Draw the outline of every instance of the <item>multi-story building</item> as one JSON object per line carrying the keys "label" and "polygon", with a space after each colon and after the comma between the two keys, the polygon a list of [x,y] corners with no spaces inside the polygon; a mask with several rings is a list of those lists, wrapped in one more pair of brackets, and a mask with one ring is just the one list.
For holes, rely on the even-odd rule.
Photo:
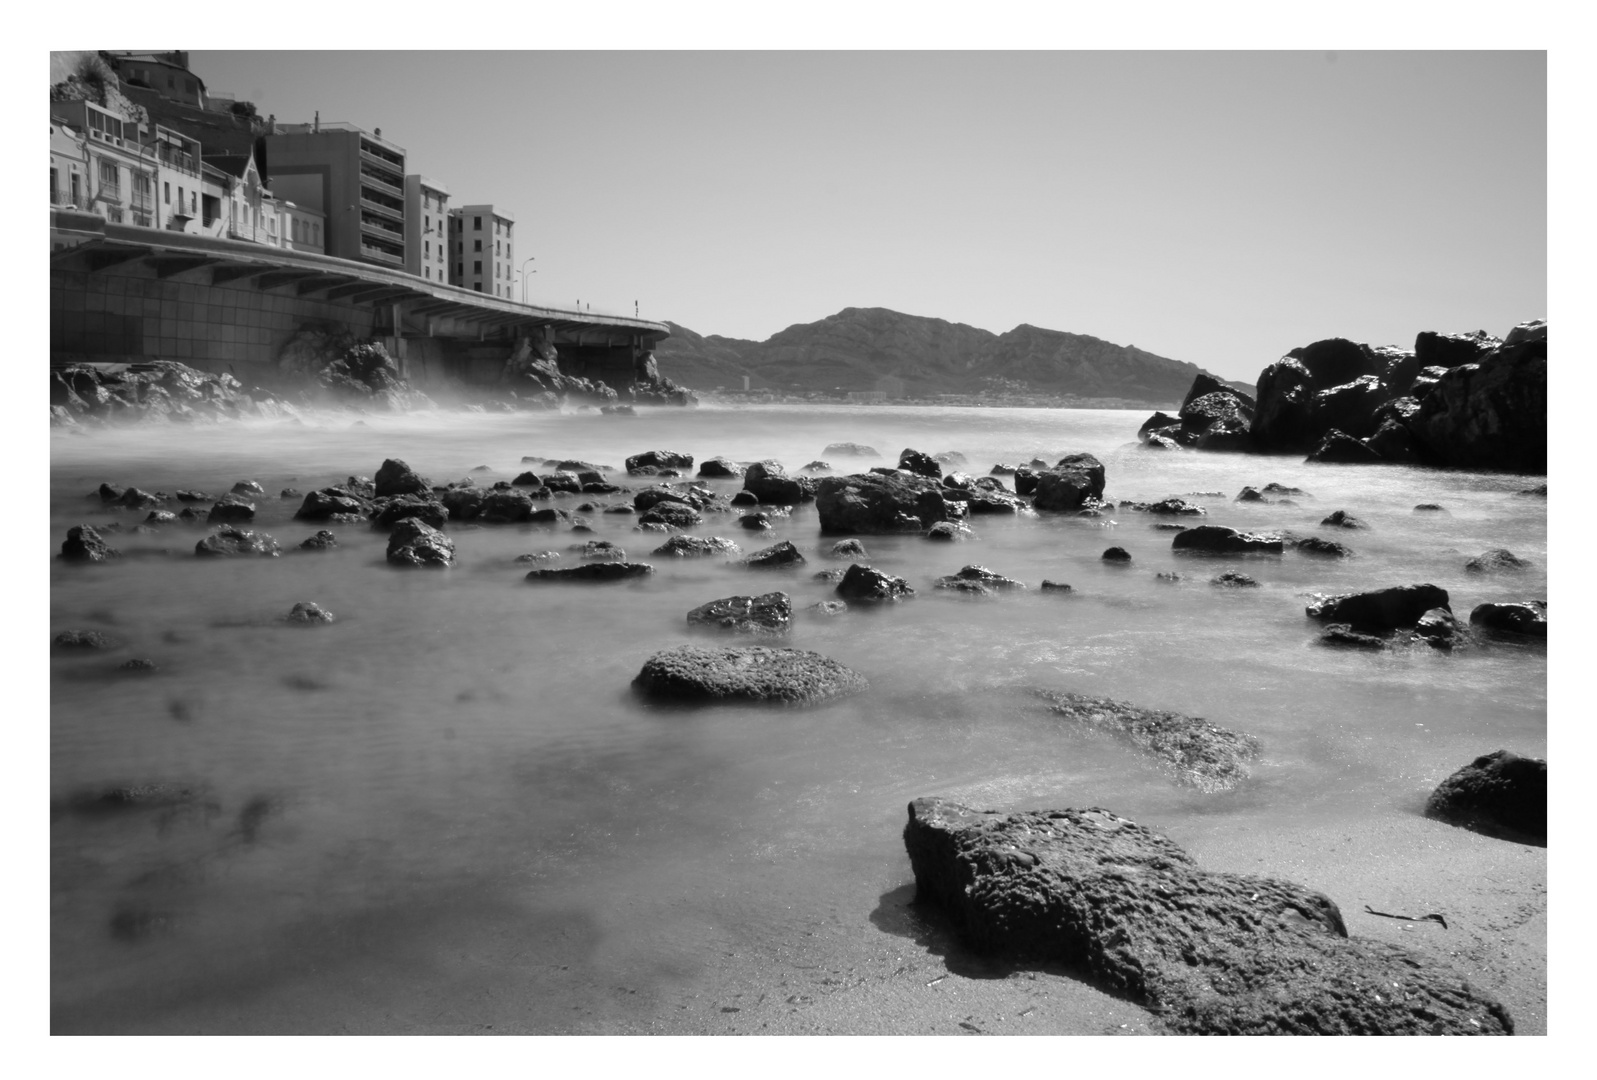
{"label": "multi-story building", "polygon": [[50,126],[51,136],[51,202],[53,206],[84,208],[88,188],[87,179],[88,160],[87,139],[82,133],[62,120],[52,117]]}
{"label": "multi-story building", "polygon": [[153,138],[145,146],[157,165],[157,210],[153,227],[178,231],[198,231],[201,219],[200,192],[203,185],[203,163],[200,143],[166,127],[155,125]]}
{"label": "multi-story building", "polygon": [[406,239],[405,270],[411,274],[429,280],[450,281],[447,265],[447,205],[449,193],[443,185],[420,174],[410,174],[405,177]]}
{"label": "multi-story building", "polygon": [[508,210],[488,204],[462,206],[449,212],[448,257],[450,261],[450,283],[479,292],[513,299],[513,216]]}
{"label": "multi-story building", "polygon": [[279,223],[279,246],[293,250],[324,253],[323,229],[326,218],[321,212],[286,201],[277,201]]}
{"label": "multi-story building", "polygon": [[276,201],[264,186],[253,154],[211,154],[205,156],[204,165],[225,175],[227,179],[224,213],[227,237],[277,246],[281,235],[280,216]]}
{"label": "multi-story building", "polygon": [[[83,134],[84,170],[80,198],[72,203],[80,209],[100,214],[112,222],[148,226],[154,223],[156,167],[152,149],[140,142],[138,123],[88,100],[51,102],[51,118]],[[53,138],[52,161],[56,158]]]}
{"label": "multi-story building", "polygon": [[381,138],[380,129],[369,132],[346,123],[320,123],[277,126],[276,132],[264,136],[271,189],[278,198],[323,214],[324,250],[329,255],[399,269],[406,267],[405,150]]}
{"label": "multi-story building", "polygon": [[201,108],[206,105],[206,93],[203,81],[189,70],[189,55],[186,50],[156,53],[103,52],[99,55],[108,62],[120,81],[133,86],[154,90],[164,98]]}

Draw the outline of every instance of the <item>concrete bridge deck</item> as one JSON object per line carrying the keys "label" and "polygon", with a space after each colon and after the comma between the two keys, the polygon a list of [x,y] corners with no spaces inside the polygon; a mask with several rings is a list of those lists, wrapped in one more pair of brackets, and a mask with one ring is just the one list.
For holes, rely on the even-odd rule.
{"label": "concrete bridge deck", "polygon": [[183,360],[260,361],[297,323],[319,320],[394,339],[441,338],[469,342],[535,337],[558,346],[646,353],[670,332],[665,323],[498,298],[365,263],[248,242],[109,223],[97,215],[55,209],[52,213],[52,353],[87,359],[124,359],[155,354]]}

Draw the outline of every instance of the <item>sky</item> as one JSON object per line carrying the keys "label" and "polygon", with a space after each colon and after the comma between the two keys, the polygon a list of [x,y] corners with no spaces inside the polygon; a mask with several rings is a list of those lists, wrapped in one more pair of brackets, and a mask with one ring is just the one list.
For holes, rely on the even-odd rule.
{"label": "sky", "polygon": [[1290,348],[1329,336],[1410,347],[1419,330],[1505,332],[1518,321],[1547,316],[1547,66],[1544,52],[191,52],[191,65],[211,89],[230,92],[283,121],[340,120],[375,129],[407,150],[407,169],[444,182],[454,202],[507,205],[517,216],[518,263],[531,255],[528,298],[669,320],[698,332],[756,339],[852,306],[878,306],[1004,332],[1022,323],[1091,335],[1248,380]]}

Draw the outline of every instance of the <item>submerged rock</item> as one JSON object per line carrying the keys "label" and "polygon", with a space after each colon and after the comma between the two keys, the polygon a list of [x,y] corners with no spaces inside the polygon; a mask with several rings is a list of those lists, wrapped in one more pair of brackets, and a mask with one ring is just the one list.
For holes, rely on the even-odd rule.
{"label": "submerged rock", "polygon": [[660,450],[653,450],[629,457],[625,461],[626,472],[635,475],[648,475],[642,471],[650,468],[656,469],[687,469],[692,467],[694,459],[692,455]]}
{"label": "submerged rock", "polygon": [[248,521],[253,520],[256,510],[255,505],[234,494],[229,493],[224,495],[213,504],[207,516],[207,521],[212,523]]}
{"label": "submerged rock", "polygon": [[1354,630],[1350,624],[1331,624],[1325,628],[1319,639],[1320,643],[1325,645],[1373,650],[1382,650],[1388,648],[1391,643],[1388,639],[1382,636]]}
{"label": "submerged rock", "polygon": [[1329,515],[1319,523],[1323,525],[1353,529],[1368,529],[1369,527],[1367,523],[1343,510],[1337,510]]}
{"label": "submerged rock", "polygon": [[328,530],[319,530],[316,534],[304,540],[299,546],[300,550],[313,551],[324,551],[333,549],[338,546],[335,534]]}
{"label": "submerged rock", "polygon": [[757,551],[736,562],[735,565],[758,569],[772,569],[805,564],[805,558],[791,541],[783,541],[777,544]]}
{"label": "submerged rock", "polygon": [[276,557],[280,554],[279,543],[268,534],[241,529],[235,526],[227,525],[219,528],[196,544],[195,551],[196,556],[223,557],[247,556]]}
{"label": "submerged rock", "polygon": [[842,559],[867,558],[868,554],[862,542],[856,538],[850,538],[837,541],[831,547],[828,553],[831,557]]}
{"label": "submerged rock", "polygon": [[1200,718],[1167,711],[1148,709],[1106,698],[1044,690],[1035,692],[1056,714],[1123,739],[1166,764],[1177,780],[1208,792],[1229,790],[1251,777],[1251,763],[1259,757],[1262,745],[1254,736],[1233,732]]}
{"label": "submerged rock", "polygon": [[777,591],[757,596],[734,596],[711,601],[688,612],[686,618],[689,623],[712,626],[744,633],[778,634],[787,632],[791,626],[792,610],[791,600],[786,593]]}
{"label": "submerged rock", "polygon": [[1430,796],[1425,807],[1426,816],[1489,834],[1517,838],[1514,834],[1545,844],[1547,828],[1547,770],[1545,760],[1523,758],[1504,749],[1477,758],[1443,781]]}
{"label": "submerged rock", "polygon": [[1234,588],[1254,588],[1259,587],[1259,582],[1255,579],[1248,575],[1232,571],[1227,571],[1211,579],[1210,584],[1221,587]]}
{"label": "submerged rock", "polygon": [[1132,557],[1130,553],[1123,548],[1118,546],[1114,546],[1105,550],[1101,556],[1101,560],[1106,562],[1121,563],[1128,563],[1132,561]]}
{"label": "submerged rock", "polygon": [[627,561],[627,554],[625,550],[612,542],[604,540],[591,540],[581,544],[574,545],[569,549],[579,553],[579,558],[586,561],[600,561],[623,562]]}
{"label": "submerged rock", "polygon": [[1172,542],[1172,550],[1216,554],[1281,554],[1285,545],[1279,536],[1245,533],[1223,526],[1203,525],[1181,531],[1174,536]]}
{"label": "submerged rock", "polygon": [[307,625],[333,623],[336,617],[329,611],[312,602],[297,602],[284,618],[288,623]]}
{"label": "submerged rock", "polygon": [[1374,629],[1387,630],[1413,627],[1432,608],[1450,609],[1448,591],[1432,584],[1413,584],[1366,592],[1317,598],[1305,608],[1309,616],[1327,622],[1346,623],[1360,630]]}
{"label": "submerged rock", "polygon": [[897,601],[914,596],[914,590],[905,579],[887,574],[859,562],[849,566],[843,578],[836,587],[836,594],[850,601],[883,602]]}
{"label": "submerged rock", "polygon": [[1434,608],[1424,613],[1415,625],[1415,637],[1440,650],[1450,650],[1456,647],[1469,644],[1471,639],[1469,627],[1445,608]]}
{"label": "submerged rock", "polygon": [[694,527],[703,523],[701,515],[690,505],[672,500],[659,500],[638,518],[639,524],[662,524],[673,528],[684,529]]}
{"label": "submerged rock", "polygon": [[113,649],[120,646],[121,642],[99,630],[86,630],[71,629],[60,632],[52,640],[53,649],[64,651],[93,650]]}
{"label": "submerged rock", "polygon": [[1306,537],[1297,540],[1294,547],[1301,552],[1323,556],[1344,558],[1353,556],[1352,550],[1338,542],[1315,537]]}
{"label": "submerged rock", "polygon": [[440,531],[416,518],[407,518],[400,521],[391,532],[386,549],[386,559],[391,564],[409,567],[446,568],[453,565],[455,553],[454,543]]}
{"label": "submerged rock", "polygon": [[656,702],[691,704],[730,702],[768,702],[789,705],[810,705],[863,691],[868,685],[864,677],[830,658],[811,651],[758,646],[745,648],[708,648],[681,645],[655,654],[645,664],[631,685],[637,693]]}
{"label": "submerged rock", "polygon": [[1530,562],[1520,558],[1506,548],[1489,549],[1466,563],[1464,569],[1469,572],[1478,573],[1492,573],[1523,570],[1530,566]]}
{"label": "submerged rock", "polygon": [[61,547],[61,556],[63,560],[71,562],[100,562],[121,556],[119,551],[108,546],[94,527],[86,523],[69,528]]}
{"label": "submerged rock", "polygon": [[1006,590],[1025,589],[1024,583],[993,572],[985,567],[976,565],[966,565],[955,573],[936,579],[935,586],[941,589],[963,589],[973,585],[977,587],[976,591],[983,593]]}
{"label": "submerged rock", "polygon": [[644,563],[618,562],[590,562],[571,567],[534,569],[526,575],[525,580],[529,582],[607,582],[648,576],[654,573],[652,565]]}
{"label": "submerged rock", "polygon": [[1040,590],[1046,592],[1053,592],[1062,594],[1066,594],[1074,592],[1073,588],[1069,583],[1057,582],[1050,579],[1044,579],[1040,585]]}
{"label": "submerged rock", "polygon": [[954,542],[971,538],[972,532],[969,527],[960,522],[943,521],[935,524],[926,531],[926,539],[943,542]]}
{"label": "submerged rock", "polygon": [[1545,639],[1547,635],[1547,603],[1544,599],[1515,603],[1483,603],[1472,609],[1469,618],[1470,624],[1496,634],[1515,635]]}
{"label": "submerged rock", "polygon": [[1340,910],[1331,898],[1281,878],[1204,871],[1182,848],[1154,831],[1100,808],[1008,813],[973,810],[943,799],[923,798],[910,803],[904,840],[916,880],[918,901],[942,907],[967,945],[977,951],[1067,965],[1100,987],[1154,1009],[1159,1024],[1180,1034],[1512,1034],[1513,1023],[1505,1007],[1441,964],[1385,942],[1349,938]]}
{"label": "submerged rock", "polygon": [[869,446],[849,442],[828,444],[822,451],[823,457],[843,456],[850,457],[878,458],[882,456],[877,450]]}
{"label": "submerged rock", "polygon": [[930,478],[895,472],[891,475],[870,473],[824,478],[819,481],[815,499],[822,534],[874,534],[904,532],[921,532],[937,522],[954,518],[945,501],[941,483]]}
{"label": "submerged rock", "polygon": [[731,540],[719,537],[711,537],[705,538],[682,534],[673,536],[663,544],[651,552],[655,555],[679,557],[700,557],[718,554],[739,554],[742,548]]}

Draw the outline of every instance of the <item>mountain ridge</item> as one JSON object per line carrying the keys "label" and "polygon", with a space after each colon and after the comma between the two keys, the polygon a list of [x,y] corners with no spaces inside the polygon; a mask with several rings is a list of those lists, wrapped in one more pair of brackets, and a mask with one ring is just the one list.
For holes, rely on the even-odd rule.
{"label": "mountain ridge", "polygon": [[[751,388],[790,392],[834,393],[887,389],[891,397],[996,392],[1134,400],[1156,406],[1180,401],[1202,370],[1196,365],[1085,335],[1022,323],[1002,334],[934,317],[909,315],[884,308],[847,307],[814,322],[792,324],[762,341],[701,334],[667,320],[673,335],[656,345],[655,355],[661,374],[682,385],[703,389],[740,389],[745,375]],[[902,390],[891,383],[890,376],[903,381]]]}

